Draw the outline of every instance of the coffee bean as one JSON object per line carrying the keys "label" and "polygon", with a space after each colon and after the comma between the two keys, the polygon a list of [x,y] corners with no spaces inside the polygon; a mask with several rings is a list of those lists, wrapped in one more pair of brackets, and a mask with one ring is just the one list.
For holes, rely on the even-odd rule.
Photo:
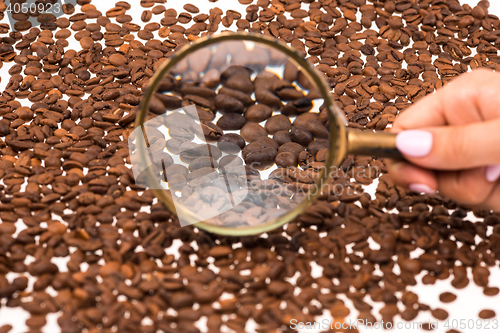
{"label": "coffee bean", "polygon": [[261,142],[252,142],[245,146],[242,151],[242,155],[244,160],[246,164],[258,170],[264,170],[268,168],[274,164],[274,160],[277,154],[277,150],[273,147]]}
{"label": "coffee bean", "polygon": [[257,142],[263,146],[264,147],[271,147],[277,150],[279,147],[279,145],[272,139],[266,136],[261,136],[263,137],[259,137],[255,142]]}
{"label": "coffee bean", "polygon": [[218,92],[218,93],[228,95],[235,98],[243,103],[244,106],[249,106],[254,104],[254,102],[251,96],[251,95],[242,92],[237,90],[232,89],[225,87],[221,87]]}
{"label": "coffee bean", "polygon": [[307,128],[300,126],[293,126],[291,129],[290,133],[290,137],[291,141],[295,142],[301,145],[306,146],[314,140],[314,136],[313,135]]}
{"label": "coffee bean", "polygon": [[215,98],[214,101],[216,108],[222,113],[229,113],[233,112],[238,113],[243,113],[243,112],[245,108],[242,102],[235,98],[229,95],[222,94],[218,94]]}
{"label": "coffee bean", "polygon": [[223,134],[223,130],[218,126],[210,122],[204,121],[203,120],[200,124],[205,138],[208,141],[217,141]]}
{"label": "coffee bean", "polygon": [[3,333],[8,333],[11,329],[12,331],[13,326],[8,324],[4,325],[0,327],[0,332]]}
{"label": "coffee bean", "polygon": [[255,97],[257,102],[263,104],[264,104],[270,107],[274,110],[277,110],[284,106],[283,105],[281,99],[270,91],[269,90],[259,88],[259,89],[255,90]]}
{"label": "coffee bean", "polygon": [[457,299],[457,296],[454,294],[447,292],[440,294],[439,296],[439,300],[444,303],[448,303],[452,302]]}
{"label": "coffee bean", "polygon": [[245,114],[244,114],[246,119],[251,122],[261,122],[271,117],[273,111],[270,107],[264,104],[256,104],[246,109]]}
{"label": "coffee bean", "polygon": [[240,91],[246,94],[252,94],[254,89],[253,84],[250,78],[247,73],[243,74],[238,74],[232,75],[225,80],[223,84],[224,84],[224,87],[234,90]]}
{"label": "coffee bean", "polygon": [[313,156],[314,156],[322,149],[327,148],[329,147],[329,143],[328,140],[322,139],[318,139],[320,140],[315,140],[310,143],[307,147],[307,151]]}
{"label": "coffee bean", "polygon": [[284,131],[276,131],[278,132],[274,133],[273,138],[280,146],[286,143],[291,142],[291,136],[290,131],[286,130]]}
{"label": "coffee bean", "polygon": [[121,66],[127,63],[127,59],[122,55],[118,53],[116,53],[109,56],[109,63],[115,66]]}
{"label": "coffee bean", "polygon": [[448,314],[445,310],[441,309],[435,309],[431,311],[433,317],[439,320],[443,320],[443,321],[447,319],[448,318]]}
{"label": "coffee bean", "polygon": [[189,171],[194,171],[198,169],[206,167],[210,167],[214,169],[218,167],[218,164],[212,157],[208,156],[202,156],[193,160],[189,165]]}
{"label": "coffee bean", "polygon": [[191,142],[184,142],[180,147],[180,158],[183,162],[187,163],[191,163],[195,159],[202,156],[211,156],[214,160],[218,160],[222,155],[220,149],[212,145],[204,144],[198,144]]}
{"label": "coffee bean", "polygon": [[185,142],[175,138],[174,138],[167,140],[165,145],[168,151],[172,153],[173,154],[179,154],[181,145]]}
{"label": "coffee bean", "polygon": [[219,162],[219,169],[222,170],[225,168],[233,167],[235,166],[239,166],[243,165],[244,162],[243,161],[239,156],[235,155],[227,155],[223,157],[222,157]]}
{"label": "coffee bean", "polygon": [[236,154],[240,152],[245,146],[245,140],[240,135],[233,133],[229,133],[222,135],[219,139],[217,146],[221,151],[230,154]]}
{"label": "coffee bean", "polygon": [[297,143],[291,142],[287,142],[280,146],[278,150],[279,153],[285,152],[289,152],[297,156],[302,152],[303,152],[305,148],[301,145]]}
{"label": "coffee bean", "polygon": [[273,134],[279,131],[288,130],[292,127],[290,121],[288,117],[284,115],[276,115],[271,117],[266,121],[265,128],[269,134]]}
{"label": "coffee bean", "polygon": [[246,120],[244,116],[240,114],[234,113],[229,113],[222,115],[217,122],[217,126],[224,130],[238,130],[242,128],[246,123]]}
{"label": "coffee bean", "polygon": [[495,287],[488,287],[484,289],[483,292],[486,296],[496,296],[499,292],[499,288]]}
{"label": "coffee bean", "polygon": [[188,172],[188,169],[183,165],[177,164],[173,164],[166,168],[166,172],[168,175],[179,174],[185,176],[187,176]]}
{"label": "coffee bean", "polygon": [[496,313],[492,310],[481,310],[478,315],[480,319],[490,319],[495,317],[496,315]]}
{"label": "coffee bean", "polygon": [[199,9],[195,5],[189,4],[185,4],[183,7],[185,10],[191,13],[199,13]]}
{"label": "coffee bean", "polygon": [[280,166],[281,167],[293,167],[297,166],[298,162],[298,155],[290,152],[282,152],[277,155],[275,159],[276,165]]}
{"label": "coffee bean", "polygon": [[268,134],[265,128],[264,128],[260,125],[256,123],[247,123],[242,127],[240,131],[240,135],[244,138],[246,142],[252,142],[257,140],[258,138],[262,137],[266,137],[269,135]]}
{"label": "coffee bean", "polygon": [[192,141],[194,138],[194,134],[191,129],[180,127],[171,127],[168,132],[171,138],[174,139],[178,140],[182,142],[188,141]]}

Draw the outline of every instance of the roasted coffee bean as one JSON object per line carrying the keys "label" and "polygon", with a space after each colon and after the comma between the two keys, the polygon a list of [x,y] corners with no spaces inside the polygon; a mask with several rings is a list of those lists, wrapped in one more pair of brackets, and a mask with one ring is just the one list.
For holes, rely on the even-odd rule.
{"label": "roasted coffee bean", "polygon": [[494,296],[498,295],[499,291],[499,288],[495,287],[488,287],[483,290],[483,293],[488,296]]}
{"label": "roasted coffee bean", "polygon": [[273,110],[277,110],[283,107],[283,105],[281,99],[270,91],[270,90],[259,88],[255,91],[255,97],[257,102],[268,106]]}
{"label": "roasted coffee bean", "polygon": [[293,167],[297,166],[298,162],[298,155],[290,152],[281,152],[276,156],[275,161],[277,166],[284,167]]}
{"label": "roasted coffee bean", "polygon": [[181,174],[179,175],[187,176],[188,172],[188,169],[183,165],[177,164],[173,164],[166,168],[166,172],[168,175]]}
{"label": "roasted coffee bean", "polygon": [[218,167],[218,163],[212,157],[208,156],[202,156],[193,160],[189,165],[189,171],[194,171],[198,169],[206,167],[210,167],[214,169]]}
{"label": "roasted coffee bean", "polygon": [[181,140],[173,138],[168,140],[167,140],[165,145],[168,151],[172,153],[173,154],[179,154],[181,145],[186,141]]}
{"label": "roasted coffee bean", "polygon": [[235,98],[229,95],[223,94],[219,94],[215,97],[214,102],[216,107],[219,112],[224,113],[232,113],[230,112],[238,113],[242,113],[246,109],[245,108],[242,102]]}
{"label": "roasted coffee bean", "polygon": [[252,94],[253,92],[254,87],[252,82],[250,78],[247,73],[243,74],[233,74],[223,81],[224,87],[234,90],[240,91],[246,94]]}
{"label": "roasted coffee bean", "polygon": [[289,130],[292,126],[290,121],[288,117],[284,115],[276,115],[271,117],[266,121],[265,128],[269,134],[273,134],[279,131]]}
{"label": "roasted coffee bean", "polygon": [[195,5],[189,4],[185,4],[183,7],[185,10],[191,13],[199,13],[199,9]]}
{"label": "roasted coffee bean", "polygon": [[227,155],[223,157],[222,157],[219,162],[219,169],[222,170],[227,167],[227,168],[236,166],[240,166],[243,165],[244,162],[243,161],[239,156],[235,155]]}
{"label": "roasted coffee bean", "polygon": [[273,138],[277,143],[280,146],[286,143],[291,142],[291,136],[290,131],[286,130],[288,131],[279,131],[275,133],[274,132]]}
{"label": "roasted coffee bean", "polygon": [[217,143],[217,147],[223,152],[230,154],[236,154],[240,152],[245,146],[245,141],[243,137],[237,134],[233,133],[226,133],[220,137]]}
{"label": "roasted coffee bean", "polygon": [[254,102],[250,95],[247,94],[237,90],[232,89],[225,87],[221,87],[218,92],[221,94],[229,95],[229,96],[233,97],[242,102],[245,106],[249,106],[254,104]]}
{"label": "roasted coffee bean", "polygon": [[291,141],[295,142],[301,145],[306,146],[314,140],[314,136],[313,135],[307,128],[300,126],[293,126],[291,129],[290,133],[290,137]]}
{"label": "roasted coffee bean", "polygon": [[200,125],[201,125],[202,130],[206,140],[209,141],[217,141],[223,134],[223,130],[218,126],[210,122],[205,121],[201,121]]}
{"label": "roasted coffee bean", "polygon": [[433,317],[439,320],[443,320],[443,321],[447,319],[448,317],[448,312],[442,309],[435,309],[431,311]]}
{"label": "roasted coffee bean", "polygon": [[257,142],[263,146],[261,147],[271,147],[277,150],[279,147],[279,145],[272,139],[266,136],[262,136],[264,137],[260,137],[254,142]]}
{"label": "roasted coffee bean", "polygon": [[320,140],[315,140],[310,143],[307,147],[307,151],[313,156],[317,156],[315,155],[322,149],[327,148],[329,147],[329,143],[328,140],[322,139],[318,139]]}
{"label": "roasted coffee bean", "polygon": [[180,158],[183,162],[187,163],[191,163],[195,159],[202,156],[211,156],[214,160],[218,160],[222,155],[220,149],[212,145],[206,144],[197,144],[193,142],[184,142],[180,147]]}
{"label": "roasted coffee bean", "polygon": [[285,143],[279,147],[278,152],[282,153],[283,152],[289,152],[297,156],[306,149],[301,145],[297,143],[293,142],[288,142],[286,143]]}
{"label": "roasted coffee bean", "polygon": [[245,163],[255,169],[260,170],[264,170],[270,167],[274,164],[274,160],[277,154],[277,149],[260,142],[252,142],[245,146],[242,151],[242,155]]}
{"label": "roasted coffee bean", "polygon": [[234,113],[229,113],[222,115],[217,122],[217,126],[224,130],[238,130],[242,128],[246,123],[246,120],[244,116],[240,114]]}
{"label": "roasted coffee bean", "polygon": [[176,139],[183,142],[188,141],[192,141],[194,138],[194,133],[190,130],[192,129],[188,129],[181,127],[173,127],[169,128],[169,134],[172,139]]}
{"label": "roasted coffee bean", "polygon": [[250,80],[250,75],[253,71],[243,66],[237,65],[233,65],[228,67],[220,74],[221,82],[225,83],[227,80],[234,76],[237,76],[244,77],[249,80]]}
{"label": "roasted coffee bean", "polygon": [[127,61],[126,57],[121,54],[117,53],[110,55],[108,59],[110,64],[114,65],[115,66],[122,66],[126,64],[127,62]]}
{"label": "roasted coffee bean", "polygon": [[268,133],[265,128],[264,128],[260,125],[257,123],[247,123],[242,127],[240,131],[240,135],[244,138],[246,142],[253,142],[257,140],[258,138],[263,137],[267,137]]}
{"label": "roasted coffee bean", "polygon": [[480,319],[490,319],[495,317],[496,315],[496,313],[492,310],[481,310],[478,315]]}
{"label": "roasted coffee bean", "polygon": [[246,110],[244,115],[247,120],[251,122],[261,122],[268,119],[272,114],[272,109],[268,106],[264,104],[258,104],[251,106]]}
{"label": "roasted coffee bean", "polygon": [[446,303],[453,302],[457,298],[455,294],[448,292],[446,292],[439,295],[439,298],[441,302]]}

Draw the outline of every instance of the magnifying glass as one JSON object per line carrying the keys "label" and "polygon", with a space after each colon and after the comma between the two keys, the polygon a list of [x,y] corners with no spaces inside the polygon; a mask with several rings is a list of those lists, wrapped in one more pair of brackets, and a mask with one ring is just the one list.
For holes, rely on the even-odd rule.
{"label": "magnifying glass", "polygon": [[159,200],[177,215],[182,226],[191,224],[210,232],[226,235],[247,235],[263,233],[283,225],[305,210],[317,196],[331,190],[328,180],[347,154],[355,154],[397,158],[403,158],[395,147],[395,134],[347,130],[345,118],[334,106],[329,87],[321,74],[297,52],[274,38],[250,33],[224,33],[201,38],[177,52],[156,71],[144,96],[136,120],[136,127],[129,137],[130,158],[136,183],[151,188]]}

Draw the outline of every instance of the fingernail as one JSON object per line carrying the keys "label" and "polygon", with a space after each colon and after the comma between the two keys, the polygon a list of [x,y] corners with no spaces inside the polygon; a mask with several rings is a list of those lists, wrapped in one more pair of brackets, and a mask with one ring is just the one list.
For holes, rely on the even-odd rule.
{"label": "fingernail", "polygon": [[424,184],[410,184],[409,187],[410,190],[417,193],[432,194],[436,193],[435,192],[433,189],[428,186]]}
{"label": "fingernail", "polygon": [[414,157],[422,157],[427,156],[430,152],[432,148],[433,140],[432,133],[427,131],[419,130],[408,130],[398,133],[396,139],[396,146],[400,152],[407,156]]}
{"label": "fingernail", "polygon": [[496,182],[500,177],[500,165],[492,165],[486,168],[486,178],[488,182]]}

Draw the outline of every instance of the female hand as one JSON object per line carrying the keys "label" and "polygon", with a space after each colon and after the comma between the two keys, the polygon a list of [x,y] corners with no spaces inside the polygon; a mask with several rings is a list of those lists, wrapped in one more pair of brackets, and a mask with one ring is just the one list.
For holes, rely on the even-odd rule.
{"label": "female hand", "polygon": [[500,74],[484,69],[479,69],[461,76],[433,94],[421,100],[401,113],[393,125],[392,131],[397,133],[396,144],[408,162],[389,162],[389,173],[395,182],[416,192],[431,194],[437,191],[455,201],[474,208],[500,211],[500,127]]}

